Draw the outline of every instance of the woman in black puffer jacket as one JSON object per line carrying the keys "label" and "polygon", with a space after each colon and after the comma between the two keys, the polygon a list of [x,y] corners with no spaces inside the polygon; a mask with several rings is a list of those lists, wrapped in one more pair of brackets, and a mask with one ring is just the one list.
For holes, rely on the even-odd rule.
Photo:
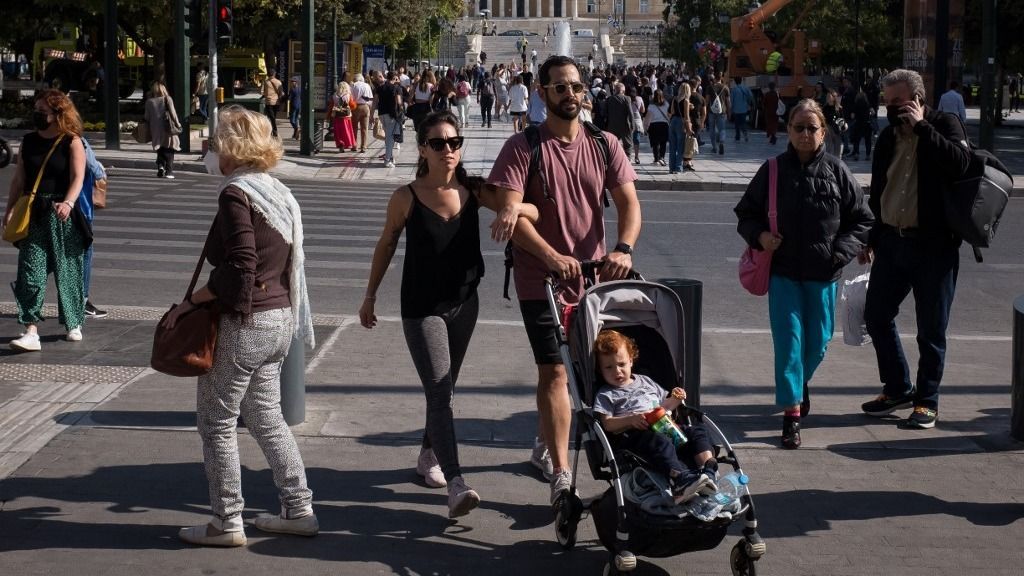
{"label": "woman in black puffer jacket", "polygon": [[866,242],[873,218],[860,186],[844,163],[824,150],[827,126],[821,106],[806,98],[793,107],[788,128],[790,145],[778,158],[777,211],[778,234],[771,234],[768,218],[769,170],[767,161],[758,171],[734,210],[739,219],[738,232],[752,248],[773,252],[769,290],[769,311],[775,358],[776,404],[784,410],[782,446],[796,449],[800,444],[800,418],[809,412],[808,383],[822,360],[833,333],[837,282],[844,266],[857,256]]}

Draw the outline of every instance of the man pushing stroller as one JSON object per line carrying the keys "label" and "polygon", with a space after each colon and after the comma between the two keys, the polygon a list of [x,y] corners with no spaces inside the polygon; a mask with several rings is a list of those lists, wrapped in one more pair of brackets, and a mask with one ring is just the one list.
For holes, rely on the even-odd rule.
{"label": "man pushing stroller", "polygon": [[[633,364],[638,355],[638,348],[632,339],[614,330],[603,330],[594,342],[594,351],[598,372],[604,383],[596,395],[593,410],[616,448],[628,450],[646,461],[651,469],[670,478],[676,503],[683,503],[698,494],[706,496],[715,493],[718,467],[706,430],[700,425],[684,426],[680,445],[666,434],[656,431],[646,415],[659,407],[668,413],[681,405],[686,396],[685,391],[675,387],[670,394],[649,377],[632,373]],[[695,468],[686,467],[681,459],[694,462]]]}

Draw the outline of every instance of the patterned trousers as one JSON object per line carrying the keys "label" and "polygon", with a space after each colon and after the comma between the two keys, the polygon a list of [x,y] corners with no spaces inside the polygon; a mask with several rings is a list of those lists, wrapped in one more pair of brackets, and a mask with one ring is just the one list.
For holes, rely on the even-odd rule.
{"label": "patterned trousers", "polygon": [[[62,223],[52,210],[47,209],[45,215],[38,216],[34,213],[27,237],[18,243],[18,269],[14,292],[18,308],[18,323],[25,325],[38,323],[44,319],[41,313],[44,302],[48,274],[53,273],[57,290],[58,316],[59,322],[69,330],[82,325],[84,317],[83,260],[84,249],[81,235],[70,219]],[[48,204],[52,201],[39,196],[36,202]]]}
{"label": "patterned trousers", "polygon": [[255,438],[270,466],[285,518],[295,518],[312,513],[312,493],[307,484],[303,461],[294,438],[283,418],[280,405],[280,382],[281,366],[292,342],[293,320],[290,307],[255,313],[249,316],[234,314],[221,316],[213,367],[210,372],[198,378],[197,417],[198,429],[202,439],[206,474],[213,513],[222,520],[239,516],[244,508],[237,437],[237,417],[241,414],[251,435]]}

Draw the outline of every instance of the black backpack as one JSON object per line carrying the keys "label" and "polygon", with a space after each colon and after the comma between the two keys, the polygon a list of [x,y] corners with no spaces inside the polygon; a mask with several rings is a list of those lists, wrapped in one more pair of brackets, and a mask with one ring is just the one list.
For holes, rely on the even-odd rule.
{"label": "black backpack", "polygon": [[[989,247],[1009,198],[1009,194],[1013,187],[1013,179],[1008,169],[999,159],[987,150],[976,148],[968,139],[966,143],[970,150],[971,158],[967,171],[961,179],[955,181],[944,191],[944,206],[947,223],[954,232],[972,246],[976,261],[984,262],[980,249]],[[966,135],[966,130],[961,120],[961,125]]]}
{"label": "black backpack", "polygon": [[[540,178],[545,201],[551,199],[548,183],[541,168],[543,157],[539,132],[539,128],[535,125],[531,125],[524,130],[524,135],[530,148],[530,159],[527,180],[524,185],[524,189],[528,187],[533,174]],[[582,121],[580,123],[588,134],[596,141],[603,157],[604,163],[607,167],[610,157],[609,145],[601,129],[593,123]],[[513,260],[513,244],[511,240],[506,244],[504,252],[505,256],[505,272],[503,294],[504,299],[510,300],[509,289],[512,268],[514,264]],[[610,207],[609,193],[606,187],[603,191],[603,203],[605,207]]]}

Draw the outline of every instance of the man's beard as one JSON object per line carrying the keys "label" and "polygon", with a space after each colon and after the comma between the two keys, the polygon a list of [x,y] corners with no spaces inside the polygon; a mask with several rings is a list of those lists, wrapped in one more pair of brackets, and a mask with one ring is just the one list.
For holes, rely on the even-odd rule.
{"label": "man's beard", "polygon": [[561,119],[570,121],[577,118],[581,109],[579,102],[575,102],[575,109],[571,111],[562,108],[563,105],[573,104],[574,102],[570,100],[564,100],[553,106],[549,100],[547,103],[548,111]]}

